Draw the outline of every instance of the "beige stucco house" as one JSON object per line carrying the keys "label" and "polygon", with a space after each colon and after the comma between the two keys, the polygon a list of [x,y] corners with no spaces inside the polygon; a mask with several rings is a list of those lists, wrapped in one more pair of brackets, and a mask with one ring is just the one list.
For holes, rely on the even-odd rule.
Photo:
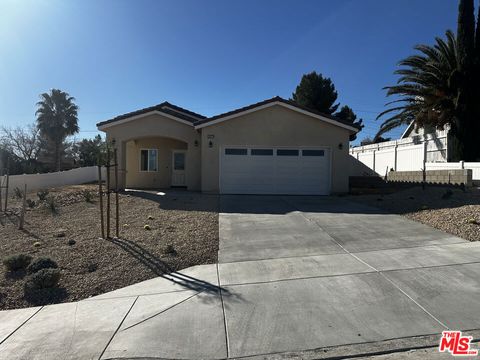
{"label": "beige stucco house", "polygon": [[190,190],[215,193],[250,194],[312,194],[323,195],[348,191],[349,168],[349,136],[359,130],[353,124],[305,108],[291,101],[276,97],[261,102],[209,118],[165,102],[161,104],[119,116],[97,124],[99,130],[104,131],[108,140],[117,148],[120,173],[120,187],[125,188],[155,188],[184,187]]}

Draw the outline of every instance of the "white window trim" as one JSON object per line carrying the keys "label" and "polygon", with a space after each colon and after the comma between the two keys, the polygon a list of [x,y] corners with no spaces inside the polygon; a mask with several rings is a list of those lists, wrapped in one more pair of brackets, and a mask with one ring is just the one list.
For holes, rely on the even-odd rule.
{"label": "white window trim", "polygon": [[[139,151],[139,172],[147,173],[148,172],[158,172],[159,167],[158,150],[159,149],[153,148],[140,148]],[[150,152],[152,150],[154,150],[156,153],[156,164],[157,169],[155,170],[151,170],[149,169],[150,161],[149,162]],[[148,170],[142,170],[141,166],[142,166],[141,160],[142,162],[142,157],[141,155],[143,150],[147,151],[147,166]]]}

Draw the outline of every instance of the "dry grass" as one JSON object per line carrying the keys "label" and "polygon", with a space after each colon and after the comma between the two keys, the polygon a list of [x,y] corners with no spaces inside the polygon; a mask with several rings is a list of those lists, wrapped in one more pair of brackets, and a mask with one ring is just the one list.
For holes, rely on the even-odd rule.
{"label": "dry grass", "polygon": [[416,187],[405,190],[385,195],[352,195],[348,197],[351,200],[365,203],[369,205],[387,210],[392,213],[403,215],[411,219],[455,235],[471,241],[476,241],[480,240],[480,190],[477,188],[471,188],[464,191],[458,188],[436,187],[428,187],[424,190],[420,187]]}
{"label": "dry grass", "polygon": [[[4,267],[0,266],[0,309],[20,308],[40,304],[73,301],[89,297],[142,281],[165,273],[200,264],[217,262],[218,240],[218,197],[178,191],[161,196],[153,192],[133,192],[120,195],[120,219],[121,231],[119,239],[105,240],[100,238],[98,194],[94,195],[92,203],[86,202],[82,192],[86,189],[95,193],[96,187],[92,185],[85,185],[53,190],[50,194],[55,195],[59,213],[53,214],[41,206],[27,211],[25,231],[17,230],[18,209],[1,218],[0,231],[0,251],[2,258],[17,253],[25,253],[34,257],[47,256],[56,261],[61,269],[60,289],[37,299],[25,299],[23,289],[25,278],[23,273],[7,273]],[[18,201],[11,200],[12,208],[19,205]],[[36,194],[29,194],[29,198],[37,200]],[[114,223],[114,214],[112,206],[112,230]],[[145,230],[144,225],[149,225],[150,230]],[[58,237],[59,232],[65,235]]]}

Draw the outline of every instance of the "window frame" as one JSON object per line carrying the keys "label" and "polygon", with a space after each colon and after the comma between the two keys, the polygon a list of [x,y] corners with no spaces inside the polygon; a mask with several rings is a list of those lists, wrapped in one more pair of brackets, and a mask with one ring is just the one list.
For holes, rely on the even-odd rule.
{"label": "window frame", "polygon": [[[143,173],[152,172],[158,172],[159,165],[158,160],[159,162],[158,155],[158,149],[154,148],[140,148],[139,155],[139,172],[145,172]],[[150,167],[150,151],[155,151],[156,156],[156,169],[151,171]],[[147,151],[147,160],[146,164],[147,166],[147,170],[143,170],[142,167],[142,151]]]}
{"label": "window frame", "polygon": [[[229,147],[224,149],[224,155],[233,156],[247,156],[249,155],[248,148],[241,148]],[[228,154],[226,152],[231,150],[236,150],[243,153],[232,153]],[[244,153],[242,152],[246,152]]]}

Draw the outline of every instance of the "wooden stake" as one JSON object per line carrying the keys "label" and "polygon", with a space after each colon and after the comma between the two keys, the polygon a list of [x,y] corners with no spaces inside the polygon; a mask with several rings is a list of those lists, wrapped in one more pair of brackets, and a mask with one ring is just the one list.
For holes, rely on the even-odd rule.
{"label": "wooden stake", "polygon": [[19,224],[19,229],[22,230],[23,230],[24,226],[24,221],[26,209],[26,202],[27,186],[25,183],[24,188],[23,197],[23,201],[21,213]]}
{"label": "wooden stake", "polygon": [[115,193],[116,213],[116,236],[118,239],[119,235],[119,204],[118,183],[118,169],[117,154],[117,150],[115,147],[114,152],[114,174],[115,180],[114,178],[115,184]]}
{"label": "wooden stake", "polygon": [[8,201],[9,185],[9,173],[7,168],[6,180],[5,201],[5,206],[4,210],[6,213],[7,209]]}
{"label": "wooden stake", "polygon": [[102,180],[102,168],[99,161],[98,170],[98,174],[99,194],[99,200],[100,210],[101,228],[101,232],[102,238],[105,238],[104,221],[103,199]]}
{"label": "wooden stake", "polygon": [[106,234],[107,238],[110,238],[110,150],[107,144],[107,185],[106,183],[107,191],[107,204],[106,227],[107,225]]}
{"label": "wooden stake", "polygon": [[2,169],[0,169],[0,212],[3,212],[2,200],[3,186],[4,178]]}

